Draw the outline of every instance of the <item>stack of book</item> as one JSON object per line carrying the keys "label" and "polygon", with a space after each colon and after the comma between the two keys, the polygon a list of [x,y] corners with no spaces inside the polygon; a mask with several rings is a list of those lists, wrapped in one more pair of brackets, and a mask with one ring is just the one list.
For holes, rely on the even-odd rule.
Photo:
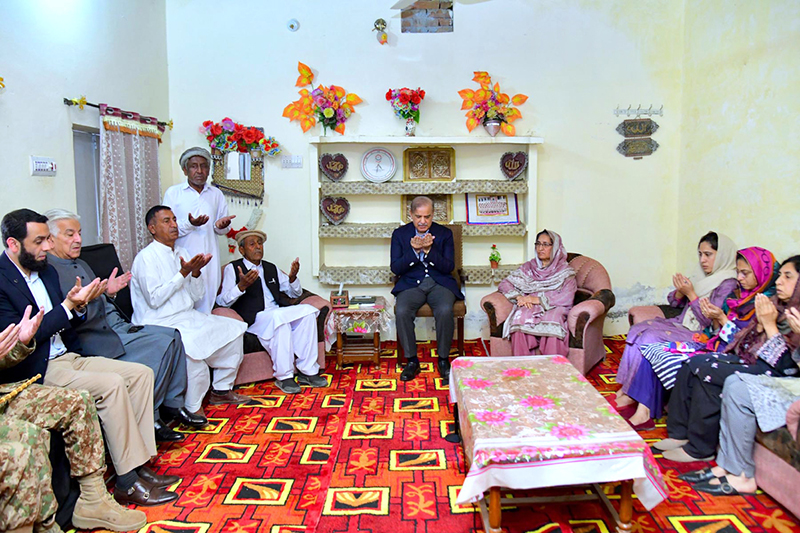
{"label": "stack of book", "polygon": [[350,299],[349,309],[368,309],[377,307],[376,303],[377,299],[375,296],[352,296]]}

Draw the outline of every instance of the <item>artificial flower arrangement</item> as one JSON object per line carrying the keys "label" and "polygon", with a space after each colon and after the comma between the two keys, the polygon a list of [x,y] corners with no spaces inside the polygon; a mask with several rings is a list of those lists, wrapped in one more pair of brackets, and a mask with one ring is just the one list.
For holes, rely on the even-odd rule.
{"label": "artificial flower arrangement", "polygon": [[279,144],[274,137],[266,137],[262,131],[255,127],[246,127],[226,117],[217,123],[210,120],[204,121],[200,130],[206,137],[212,149],[217,149],[221,151],[252,152],[263,152],[269,156],[274,156],[280,153],[281,149]]}
{"label": "artificial flower arrangement", "polygon": [[419,124],[420,121],[420,114],[419,107],[421,102],[425,96],[425,91],[420,88],[413,90],[404,87],[400,89],[389,89],[386,94],[386,100],[389,101],[397,116],[404,119],[412,119]]}
{"label": "artificial flower arrangement", "polygon": [[501,257],[500,253],[495,244],[493,244],[491,248],[491,252],[489,256],[489,260],[493,268],[496,268],[497,264],[501,261]]}
{"label": "artificial flower arrangement", "polygon": [[328,86],[320,85],[314,90],[312,83],[315,76],[309,67],[298,61],[298,70],[300,74],[295,85],[299,87],[311,86],[311,90],[304,88],[299,91],[300,98],[286,106],[282,115],[292,121],[298,120],[303,131],[306,132],[319,121],[323,126],[324,134],[326,136],[328,127],[341,134],[345,132],[345,123],[354,111],[354,106],[362,102],[361,98],[354,93],[347,93],[344,88],[333,85]]}
{"label": "artificial flower arrangement", "polygon": [[508,136],[515,136],[515,127],[510,123],[522,117],[520,111],[514,107],[524,104],[528,98],[525,94],[517,94],[510,98],[507,94],[501,93],[499,83],[492,84],[491,76],[485,71],[475,71],[473,80],[480,84],[481,88],[477,90],[462,89],[459,93],[463,101],[461,110],[468,110],[466,125],[470,132],[479,124],[491,120],[498,120],[502,123],[500,129]]}

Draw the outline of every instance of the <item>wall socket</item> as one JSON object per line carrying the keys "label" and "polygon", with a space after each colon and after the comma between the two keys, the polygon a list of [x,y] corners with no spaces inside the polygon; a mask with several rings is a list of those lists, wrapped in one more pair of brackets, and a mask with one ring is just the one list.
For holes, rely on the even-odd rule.
{"label": "wall socket", "polygon": [[296,169],[303,168],[303,156],[299,155],[295,155],[289,156],[290,155],[285,155],[281,157],[281,168],[286,169]]}
{"label": "wall socket", "polygon": [[57,166],[53,159],[39,156],[30,156],[31,176],[56,176]]}

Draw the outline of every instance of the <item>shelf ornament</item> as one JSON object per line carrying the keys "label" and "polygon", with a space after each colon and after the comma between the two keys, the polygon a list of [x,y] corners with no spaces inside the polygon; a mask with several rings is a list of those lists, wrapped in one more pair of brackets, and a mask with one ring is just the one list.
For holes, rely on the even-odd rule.
{"label": "shelf ornament", "polygon": [[492,244],[491,251],[489,257],[490,265],[492,269],[497,269],[500,261],[501,261],[501,257],[500,253],[495,244]]}
{"label": "shelf ornament", "polygon": [[[299,121],[303,132],[307,132],[318,121],[323,125],[323,134],[327,135],[328,127],[341,134],[345,133],[345,122],[354,112],[354,106],[362,102],[361,98],[354,93],[347,93],[344,88],[333,85],[328,86],[320,85],[314,90],[313,85],[314,75],[309,67],[301,62],[298,62],[298,70],[300,74],[296,82],[296,87],[303,87],[299,92],[300,98],[286,106],[282,116],[287,118],[291,121]],[[304,87],[310,86],[311,90]]]}
{"label": "shelf ornament", "polygon": [[405,87],[398,89],[389,89],[385,95],[386,99],[390,104],[398,117],[406,120],[406,136],[414,136],[415,128],[415,123],[420,123],[420,114],[419,107],[425,96],[425,91],[420,88],[414,90]]}
{"label": "shelf ornament", "polygon": [[463,89],[458,94],[463,99],[462,110],[468,110],[466,125],[470,132],[479,124],[484,124],[490,132],[489,125],[499,123],[500,130],[508,136],[515,136],[515,127],[510,123],[522,117],[521,112],[515,107],[524,104],[529,97],[523,94],[517,94],[510,98],[507,94],[501,93],[499,83],[492,84],[491,76],[486,71],[475,71],[473,80],[479,83],[481,88],[477,90]]}

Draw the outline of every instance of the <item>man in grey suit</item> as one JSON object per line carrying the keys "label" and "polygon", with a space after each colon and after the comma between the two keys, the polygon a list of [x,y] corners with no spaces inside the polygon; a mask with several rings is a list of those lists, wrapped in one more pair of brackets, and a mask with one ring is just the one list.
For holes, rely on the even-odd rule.
{"label": "man in grey suit", "polygon": [[[115,294],[127,285],[131,277],[129,272],[118,276],[115,268],[109,278],[105,296],[92,301],[87,308],[86,320],[75,328],[79,338],[84,356],[100,356],[143,364],[151,368],[155,376],[154,399],[156,439],[160,441],[179,441],[185,438],[164,423],[174,420],[192,427],[200,428],[207,424],[207,418],[190,412],[184,406],[184,397],[187,385],[186,358],[180,334],[176,329],[157,326],[132,326],[129,321],[114,303]],[[87,282],[96,277],[90,266],[79,258],[82,244],[80,221],[77,215],[61,209],[47,211],[48,225],[55,244],[48,257],[48,262],[57,270],[62,288],[75,285],[76,276]]]}

